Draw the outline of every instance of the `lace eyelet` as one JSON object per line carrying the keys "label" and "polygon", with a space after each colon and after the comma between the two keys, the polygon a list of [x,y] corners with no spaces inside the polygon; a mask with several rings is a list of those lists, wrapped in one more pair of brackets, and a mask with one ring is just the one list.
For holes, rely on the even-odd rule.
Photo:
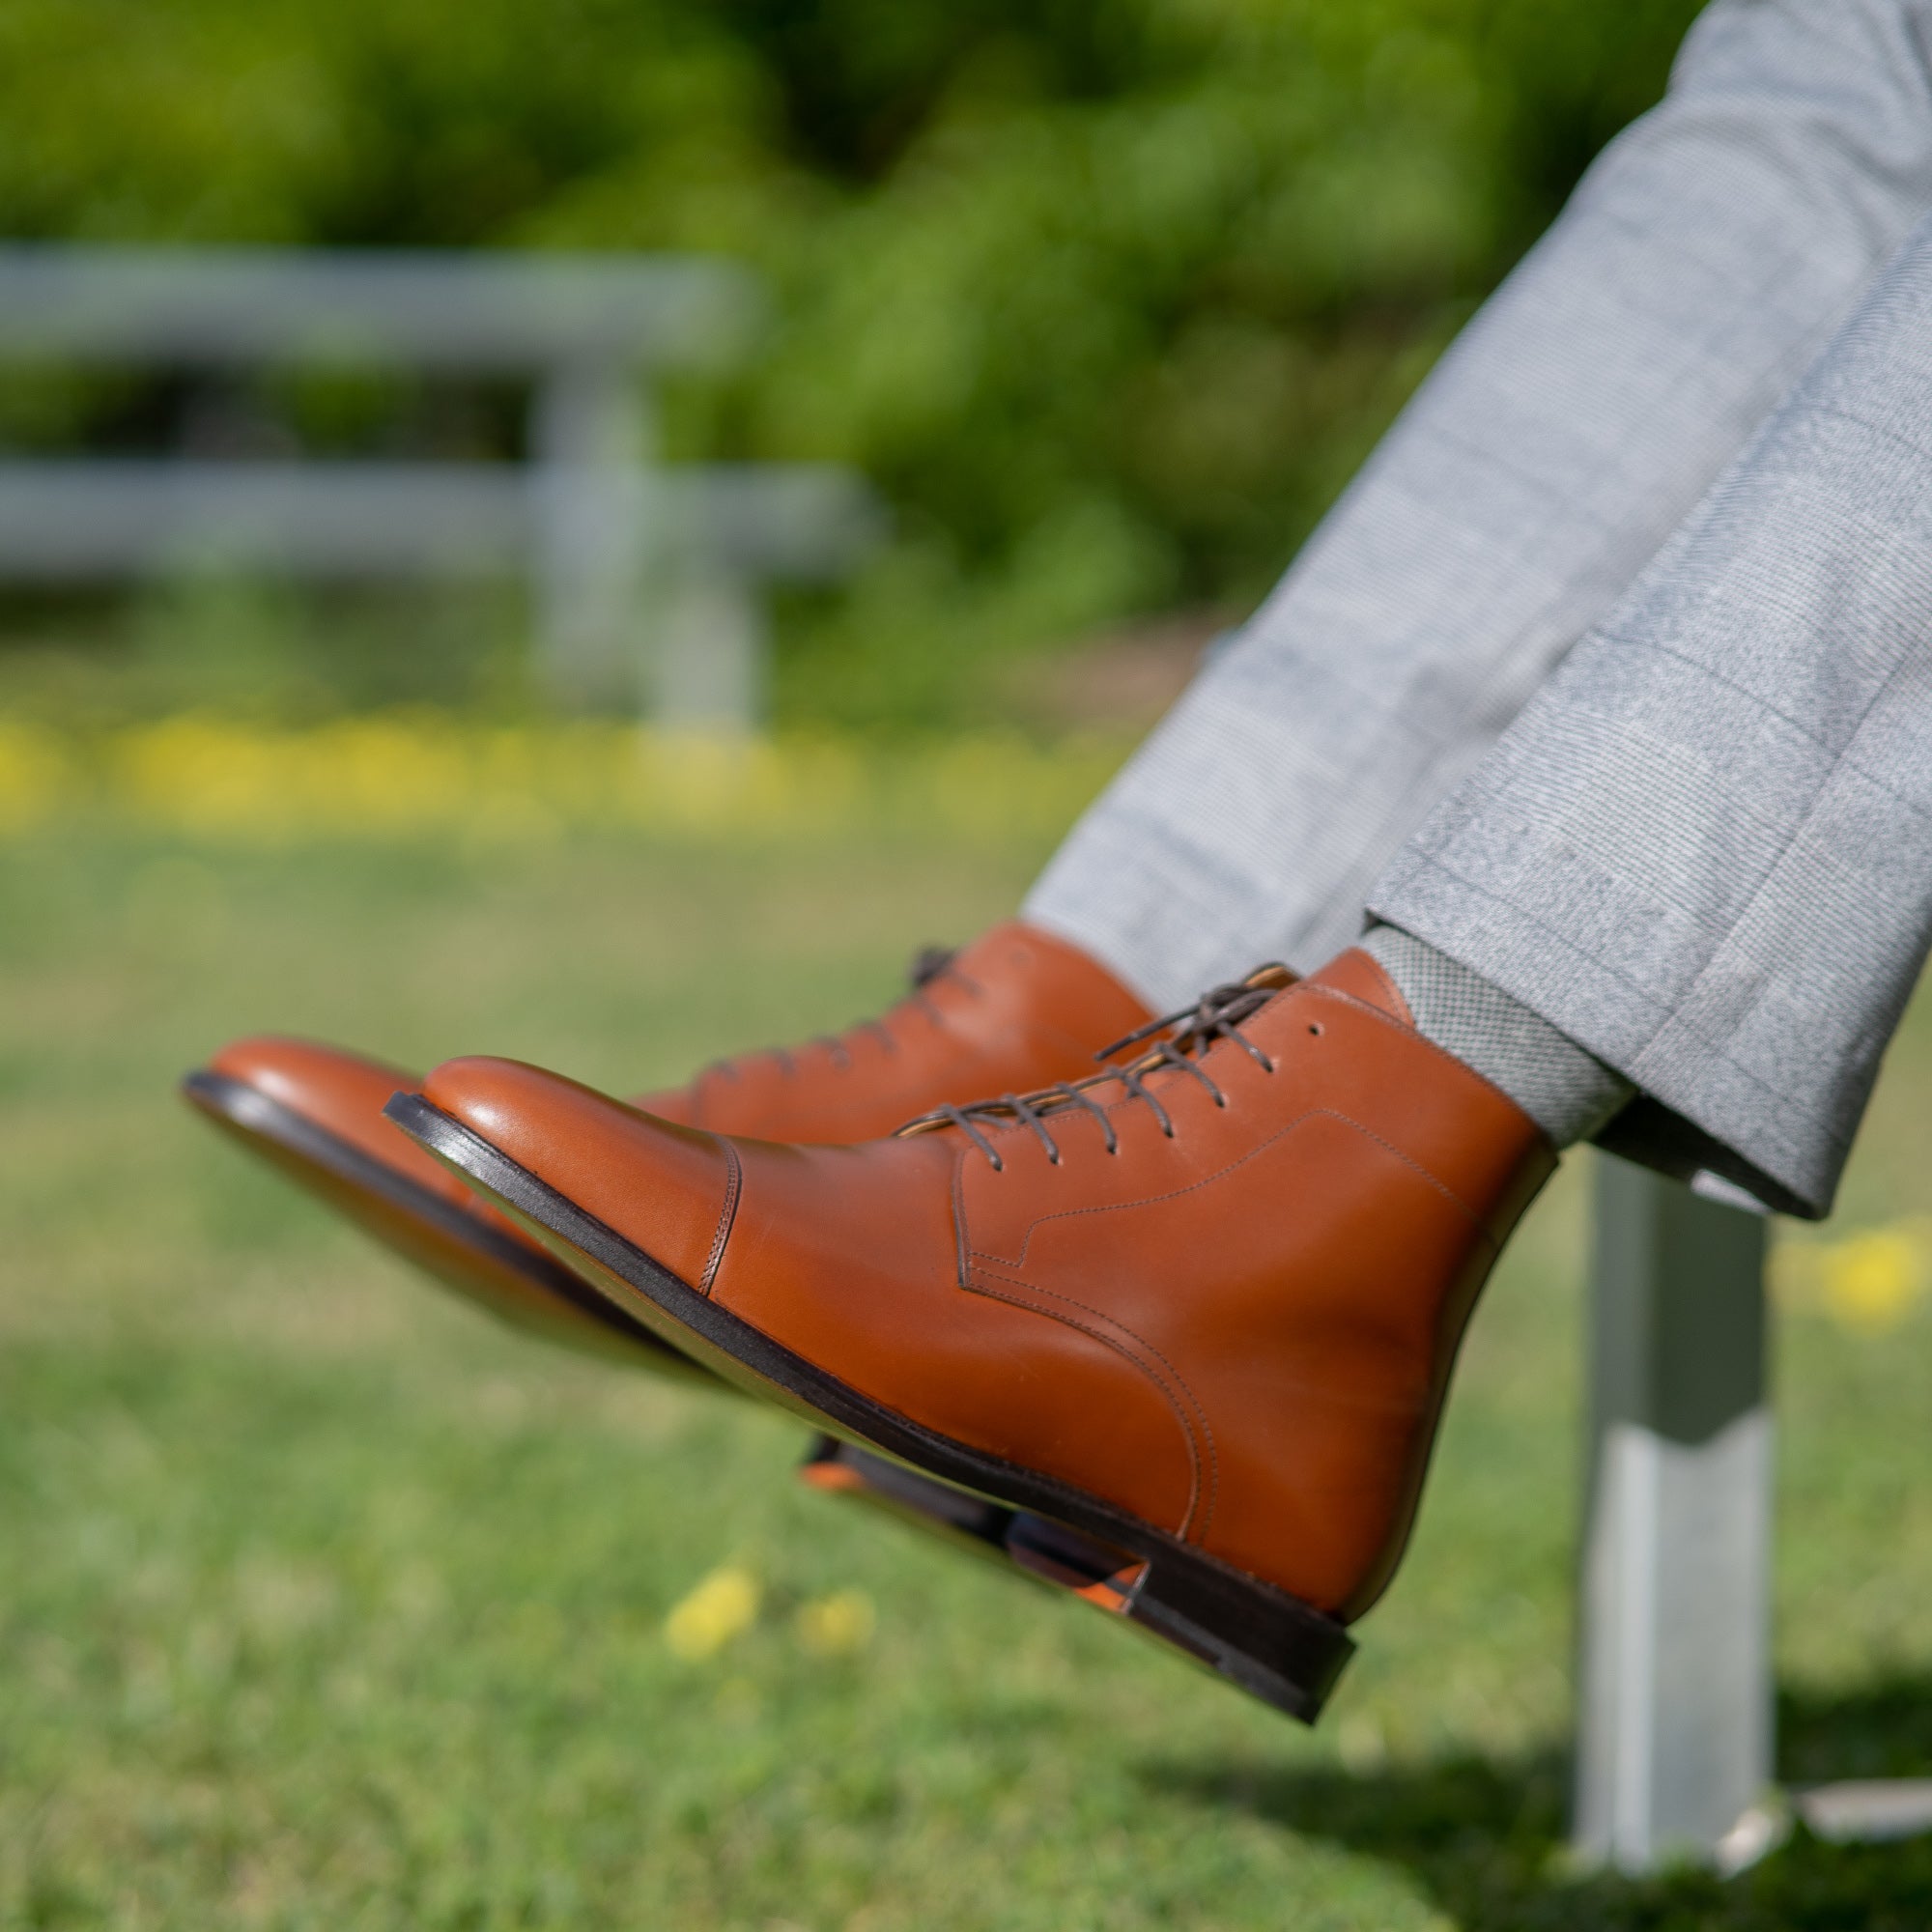
{"label": "lace eyelet", "polygon": [[1306,1029],[1311,1036],[1321,1036],[1324,1030],[1322,1025],[1318,1022],[1311,1022]]}

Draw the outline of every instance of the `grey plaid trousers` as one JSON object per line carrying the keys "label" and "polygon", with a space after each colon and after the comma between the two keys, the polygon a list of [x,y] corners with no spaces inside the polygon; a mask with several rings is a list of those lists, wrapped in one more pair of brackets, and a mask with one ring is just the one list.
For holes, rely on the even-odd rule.
{"label": "grey plaid trousers", "polygon": [[1257,615],[1211,663],[1047,867],[1025,915],[1085,946],[1163,1007],[1269,956],[1311,967],[1356,936],[1367,912],[1411,930],[1501,985],[1634,1081],[1642,1094],[1605,1138],[1670,1173],[1710,1167],[1790,1212],[1825,1212],[1881,1056],[1932,936],[1932,0],[1717,0],[1686,40],[1665,99],[1601,156],[1555,226],[1466,329]]}

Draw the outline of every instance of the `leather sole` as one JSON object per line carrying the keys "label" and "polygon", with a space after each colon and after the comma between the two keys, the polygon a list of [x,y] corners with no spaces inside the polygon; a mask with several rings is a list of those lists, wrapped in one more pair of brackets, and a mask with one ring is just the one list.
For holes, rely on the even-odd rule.
{"label": "leather sole", "polygon": [[444,1199],[249,1083],[203,1069],[181,1080],[183,1096],[235,1138],[327,1200],[468,1299],[511,1323],[606,1358],[613,1352],[639,1366],[682,1380],[716,1384],[713,1378],[559,1263]]}
{"label": "leather sole", "polygon": [[[728,1387],[546,1251],[509,1236],[245,1081],[203,1069],[180,1082],[185,1097],[224,1130],[349,1213],[384,1240],[432,1270],[462,1298],[513,1324],[584,1352],[721,1390]],[[1008,1511],[829,1436],[818,1437],[796,1473],[809,1488],[868,1504],[966,1549],[1049,1581],[1056,1581],[1029,1552],[1042,1538]],[[1088,1583],[1110,1574],[1117,1552],[1073,1547],[1063,1560]]]}
{"label": "leather sole", "polygon": [[724,1378],[793,1412],[859,1449],[1009,1513],[1001,1547],[1012,1560],[1132,1623],[1276,1708],[1312,1724],[1355,1647],[1341,1624],[1306,1604],[1210,1556],[1132,1514],[1074,1487],[931,1431],[847,1385],[718,1305],[461,1122],[415,1094],[397,1093],[385,1107],[386,1117],[607,1293],[618,1306]]}

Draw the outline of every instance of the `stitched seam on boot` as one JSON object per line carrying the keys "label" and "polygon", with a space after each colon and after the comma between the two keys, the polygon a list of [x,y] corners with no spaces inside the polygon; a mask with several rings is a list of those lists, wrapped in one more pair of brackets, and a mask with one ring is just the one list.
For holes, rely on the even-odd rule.
{"label": "stitched seam on boot", "polygon": [[[1483,1220],[1460,1196],[1412,1157],[1356,1120],[1330,1108],[1312,1108],[1285,1124],[1226,1166],[1182,1187],[1163,1193],[1038,1215],[1029,1223],[1018,1255],[1009,1257],[965,1244],[965,1252],[974,1258],[1018,1267],[1025,1265],[1034,1232],[1051,1221],[1134,1209],[1176,1200],[1214,1183],[1235,1173],[1310,1121],[1328,1118],[1348,1127],[1383,1150],[1446,1199],[1492,1249],[1497,1245]],[[964,1201],[961,1195],[958,1203],[961,1233],[964,1237]]]}
{"label": "stitched seam on boot", "polygon": [[735,1214],[742,1191],[742,1163],[734,1146],[728,1139],[718,1135],[718,1143],[725,1156],[727,1167],[727,1183],[724,1199],[709,1254],[698,1287],[698,1293],[709,1298],[735,1219]]}
{"label": "stitched seam on boot", "polygon": [[1050,1319],[1086,1335],[1119,1354],[1151,1382],[1174,1413],[1187,1447],[1190,1468],[1190,1498],[1179,1526],[1173,1533],[1185,1539],[1201,1492],[1200,1453],[1192,1427],[1174,1396],[1152,1370],[1121,1342],[1100,1330],[1031,1300],[1002,1293],[977,1280],[965,1284],[967,1291]]}
{"label": "stitched seam on boot", "polygon": [[954,1228],[955,1251],[955,1284],[962,1290],[970,1288],[971,1261],[972,1250],[967,1232],[967,1211],[964,1191],[964,1163],[966,1150],[962,1148],[953,1157],[950,1181]]}
{"label": "stitched seam on boot", "polygon": [[1218,1462],[1211,1429],[1205,1408],[1177,1368],[1153,1345],[1103,1312],[1028,1281],[980,1269],[967,1286],[968,1291],[1032,1310],[1093,1337],[1135,1366],[1157,1389],[1174,1411],[1187,1444],[1191,1468],[1190,1501],[1176,1535],[1189,1538],[1196,1510],[1202,1500],[1202,1454],[1195,1428],[1160,1374],[1114,1336],[1055,1310],[998,1293],[982,1285],[988,1277],[1080,1310],[1135,1342],[1164,1367],[1197,1417],[1208,1459],[1207,1495],[1198,1534],[1205,1536],[1218,1498]]}

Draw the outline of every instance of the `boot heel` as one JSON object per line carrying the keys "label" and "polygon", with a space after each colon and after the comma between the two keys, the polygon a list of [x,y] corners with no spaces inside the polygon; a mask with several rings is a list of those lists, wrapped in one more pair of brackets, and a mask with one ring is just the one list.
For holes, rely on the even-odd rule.
{"label": "boot heel", "polygon": [[959,1490],[828,1435],[816,1440],[795,1473],[802,1484],[824,1492],[847,1495],[996,1559],[1005,1559],[1032,1579],[1083,1593],[1087,1587],[1103,1583],[1132,1559],[1123,1551],[1043,1518],[1010,1508]]}
{"label": "boot heel", "polygon": [[902,1464],[869,1453],[828,1435],[818,1438],[795,1473],[802,1484],[823,1492],[846,1495],[929,1531],[994,1561],[1005,1555],[1007,1531],[1013,1513],[1005,1507],[923,1476]]}
{"label": "boot heel", "polygon": [[[1186,1653],[1264,1701],[1307,1723],[1315,1722],[1355,1647],[1342,1625],[1309,1605],[1266,1584],[1188,1553],[1157,1551],[1151,1559],[1108,1580],[1104,1588],[1118,1600],[1117,1613]],[[1082,1591],[1092,1601],[1102,1602],[1099,1591]]]}
{"label": "boot heel", "polygon": [[1140,1567],[1128,1552],[1075,1531],[1052,1520],[1027,1512],[1013,1513],[1005,1534],[1005,1550],[1017,1568],[1106,1608],[1116,1607],[1110,1598],[1118,1576]]}
{"label": "boot heel", "polygon": [[1032,1579],[1065,1591],[1224,1677],[1264,1702],[1313,1724],[1355,1647],[1341,1625],[1283,1592],[1185,1551],[1163,1549],[1149,1560],[1031,1511],[1015,1511],[940,1482],[832,1436],[820,1437],[797,1472],[801,1482],[823,1492],[845,1494],[915,1523],[991,1560],[1003,1558]]}

